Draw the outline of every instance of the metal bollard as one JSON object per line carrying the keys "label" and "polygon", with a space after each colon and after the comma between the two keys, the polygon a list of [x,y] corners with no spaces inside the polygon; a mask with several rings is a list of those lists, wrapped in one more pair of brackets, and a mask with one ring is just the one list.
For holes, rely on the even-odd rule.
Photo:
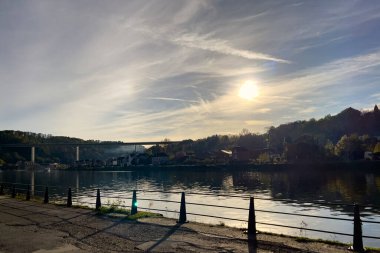
{"label": "metal bollard", "polygon": [[12,188],[11,197],[14,198],[16,197],[16,194],[15,185],[12,185]]}
{"label": "metal bollard", "polygon": [[354,226],[353,245],[353,250],[357,252],[364,252],[362,236],[362,225],[360,217],[360,208],[358,204],[355,204],[354,207]]}
{"label": "metal bollard", "polygon": [[101,206],[101,202],[100,191],[101,190],[97,189],[96,202],[96,210],[99,210]]}
{"label": "metal bollard", "polygon": [[252,241],[256,242],[257,238],[256,237],[256,224],[255,213],[254,200],[254,196],[250,197],[249,213],[248,222],[248,231],[249,239]]}
{"label": "metal bollard", "polygon": [[67,207],[71,207],[72,205],[72,195],[71,188],[68,188],[68,192],[67,203]]}
{"label": "metal bollard", "polygon": [[46,204],[49,202],[48,189],[48,187],[45,187],[44,199],[43,203]]}
{"label": "metal bollard", "polygon": [[137,208],[138,204],[137,199],[136,190],[133,190],[132,206],[131,207],[131,215],[133,215],[137,213]]}
{"label": "metal bollard", "polygon": [[186,223],[187,221],[186,206],[185,197],[185,193],[183,192],[182,191],[181,198],[180,211],[178,223]]}
{"label": "metal bollard", "polygon": [[30,187],[28,184],[26,195],[26,201],[29,201],[30,199]]}

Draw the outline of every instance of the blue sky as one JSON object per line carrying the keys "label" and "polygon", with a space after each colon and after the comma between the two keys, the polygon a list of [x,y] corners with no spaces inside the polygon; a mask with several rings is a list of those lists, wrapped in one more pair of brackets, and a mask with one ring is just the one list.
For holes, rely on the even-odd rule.
{"label": "blue sky", "polygon": [[[109,1],[24,1],[0,0],[0,129],[10,129],[79,137],[85,139],[118,140],[126,141],[200,138],[215,134],[237,134],[244,128],[260,133],[265,132],[267,127],[297,120],[323,117],[327,114],[335,114],[349,106],[366,110],[380,102],[380,1],[371,0],[365,1],[230,1],[197,0]],[[240,87],[248,81],[255,83],[259,93],[255,98],[248,100],[239,96]]]}

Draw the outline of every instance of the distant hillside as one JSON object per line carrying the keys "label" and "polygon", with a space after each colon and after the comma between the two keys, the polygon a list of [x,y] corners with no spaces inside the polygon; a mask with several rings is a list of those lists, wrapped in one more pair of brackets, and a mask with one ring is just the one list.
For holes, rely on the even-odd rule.
{"label": "distant hillside", "polygon": [[[98,143],[101,141],[93,140],[84,140],[76,138],[61,136],[54,136],[45,134],[8,130],[0,131],[0,144],[28,144],[51,143],[85,144]],[[65,163],[70,163],[75,161],[75,146],[43,146],[36,149],[36,161],[40,163],[60,162]],[[98,159],[103,160],[111,157],[115,157],[127,154],[126,153],[134,151],[134,147],[123,146],[118,148],[87,146],[89,147],[81,147],[80,154],[81,159]],[[14,163],[18,161],[30,161],[31,152],[30,148],[0,148],[0,159],[9,163]],[[142,146],[138,146],[136,150],[140,151],[144,149]],[[108,142],[111,143],[118,143],[116,142]]]}
{"label": "distant hillside", "polygon": [[[347,156],[362,160],[364,151],[371,150],[376,143],[376,136],[380,136],[380,112],[376,105],[373,111],[362,112],[351,107],[346,109],[334,116],[329,115],[319,120],[312,119],[283,124],[277,127],[270,127],[266,133],[262,134],[258,134],[252,133],[245,129],[238,135],[216,135],[194,141],[190,140],[177,144],[169,145],[168,150],[173,153],[183,150],[189,150],[201,157],[207,153],[214,152],[221,149],[231,149],[235,146],[242,146],[259,154],[261,150],[269,149],[276,153],[281,154],[293,153],[294,157],[310,157],[312,152],[313,159],[329,159],[333,156],[337,159],[335,153],[341,154],[343,149],[347,146],[355,147],[356,150],[346,151],[351,154]],[[345,135],[349,141],[354,143],[343,144],[339,142]],[[356,153],[355,157],[350,153]]]}
{"label": "distant hillside", "polygon": [[336,144],[343,135],[348,135],[355,134],[359,135],[380,136],[380,113],[378,108],[376,105],[373,111],[363,112],[349,107],[338,114],[334,116],[329,115],[319,120],[312,119],[307,121],[298,121],[286,124],[283,124],[277,127],[271,127],[268,132],[271,146],[279,148],[285,142],[283,141],[291,142],[305,135],[313,136],[319,144],[325,144],[328,140]]}

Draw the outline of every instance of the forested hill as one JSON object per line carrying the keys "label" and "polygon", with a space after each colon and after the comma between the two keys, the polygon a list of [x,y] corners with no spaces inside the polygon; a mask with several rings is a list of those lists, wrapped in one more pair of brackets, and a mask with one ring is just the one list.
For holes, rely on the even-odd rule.
{"label": "forested hill", "polygon": [[334,116],[328,115],[321,119],[317,120],[313,119],[306,121],[298,121],[286,124],[283,124],[277,127],[271,127],[268,131],[270,141],[273,146],[278,146],[283,144],[284,140],[288,142],[292,142],[301,137],[306,135],[312,137],[321,144],[326,143],[328,140],[334,143],[338,142],[342,136],[346,135],[357,134],[357,135],[380,136],[380,113],[378,108],[376,105],[373,111],[362,112],[351,107],[346,109]]}
{"label": "forested hill", "polygon": [[[360,154],[356,156],[358,160],[366,150],[371,150],[377,142],[377,139],[380,135],[380,111],[376,105],[372,111],[361,111],[351,108],[347,108],[335,116],[328,115],[323,118],[318,120],[314,119],[294,122],[281,125],[277,127],[270,127],[266,133],[262,134],[251,133],[248,129],[244,129],[239,135],[216,135],[195,141],[187,140],[189,141],[179,144],[170,147],[173,152],[189,148],[197,154],[208,152],[212,152],[221,149],[230,149],[235,146],[242,146],[247,148],[252,151],[269,148],[275,152],[281,154],[285,152],[285,147],[293,146],[299,144],[300,149],[306,146],[313,147],[314,153],[321,153],[317,156],[320,157],[327,153],[335,153],[340,154],[340,149],[345,145],[361,149]],[[347,144],[339,143],[340,141]],[[326,148],[331,149],[326,151]]]}
{"label": "forested hill", "polygon": [[[78,138],[69,137],[63,136],[53,136],[49,134],[36,133],[19,131],[9,130],[0,131],[0,143],[5,144],[11,143],[12,144],[29,144],[52,143],[58,143],[79,144],[83,144],[100,143],[100,140],[85,140]],[[108,142],[111,143],[118,143],[116,142]]]}

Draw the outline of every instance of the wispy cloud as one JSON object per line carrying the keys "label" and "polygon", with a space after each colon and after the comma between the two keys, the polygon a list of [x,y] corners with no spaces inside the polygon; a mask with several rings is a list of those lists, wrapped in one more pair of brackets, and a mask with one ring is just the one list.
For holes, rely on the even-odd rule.
{"label": "wispy cloud", "polygon": [[260,109],[256,109],[255,112],[262,113],[267,113],[271,111],[273,109],[269,108],[258,108]]}
{"label": "wispy cloud", "polygon": [[375,93],[377,94],[373,94],[369,97],[373,98],[380,99],[380,93]]}
{"label": "wispy cloud", "polygon": [[309,114],[315,112],[317,108],[315,107],[306,107],[308,108],[303,108],[299,110],[299,113],[304,114]]}
{"label": "wispy cloud", "polygon": [[256,125],[263,126],[269,126],[273,123],[271,121],[261,120],[249,120],[244,122],[249,126],[258,126]]}
{"label": "wispy cloud", "polygon": [[299,47],[294,50],[298,53],[305,51],[311,49],[328,45],[332,43],[340,42],[346,40],[344,39],[348,39],[351,35],[344,35],[346,36],[341,36],[330,39],[325,39],[321,42],[313,43],[312,42],[309,44],[302,46]]}
{"label": "wispy cloud", "polygon": [[192,100],[182,99],[176,98],[160,97],[148,97],[145,99],[156,100],[171,101],[189,102],[190,103],[200,103],[200,101]]}
{"label": "wispy cloud", "polygon": [[266,54],[249,50],[240,49],[232,46],[230,42],[226,40],[221,39],[213,38],[213,33],[203,34],[199,34],[187,32],[180,32],[166,31],[169,29],[159,29],[153,30],[146,26],[134,27],[127,25],[128,28],[148,35],[155,39],[164,40],[168,41],[177,45],[192,48],[199,49],[231,56],[240,57],[251,60],[258,60],[271,61],[281,63],[291,63],[291,61],[275,57],[271,55]]}
{"label": "wispy cloud", "polygon": [[171,40],[178,45],[210,51],[233,56],[241,57],[252,60],[261,60],[272,61],[282,63],[291,63],[290,61],[282,59],[269,55],[248,50],[244,50],[232,47],[228,42],[224,40],[211,38],[207,35],[202,36],[195,34],[188,33],[180,36]]}
{"label": "wispy cloud", "polygon": [[316,67],[303,70],[284,76],[280,79],[273,82],[273,84],[270,88],[273,92],[270,94],[277,95],[289,94],[293,97],[305,94],[311,95],[311,93],[329,86],[340,86],[344,87],[346,81],[364,75],[370,71],[379,67],[380,67],[380,50],[372,53],[345,58],[336,60]]}

